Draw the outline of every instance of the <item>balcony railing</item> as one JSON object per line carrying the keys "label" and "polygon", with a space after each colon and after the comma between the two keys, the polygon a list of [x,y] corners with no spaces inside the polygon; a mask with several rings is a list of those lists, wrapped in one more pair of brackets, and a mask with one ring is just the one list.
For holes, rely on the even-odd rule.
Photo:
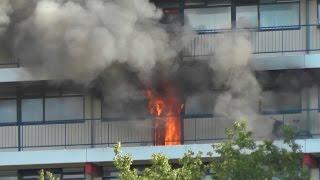
{"label": "balcony railing", "polygon": [[[315,53],[320,52],[320,29],[318,24],[312,24],[310,25],[280,26],[270,27],[251,28],[230,30],[202,31],[198,31],[197,35],[188,43],[185,46],[183,50],[183,56],[186,57],[212,56],[214,54],[216,47],[218,47],[224,39],[224,38],[235,32],[241,32],[244,36],[248,38],[251,43],[252,49],[253,54],[288,53],[307,53],[305,52]],[[19,59],[17,58],[7,59],[0,59],[0,68],[5,67],[19,67]]]}
{"label": "balcony railing", "polygon": [[217,47],[225,40],[224,38],[235,32],[239,32],[247,38],[251,43],[252,49],[252,54],[277,53],[288,53],[299,52],[301,53],[319,51],[320,49],[320,32],[319,25],[300,25],[298,26],[284,26],[270,27],[251,29],[219,30],[221,31],[199,31],[197,35],[193,38],[191,42],[187,43],[183,53],[185,58],[186,57],[209,56],[213,55]]}
{"label": "balcony railing", "polygon": [[[71,120],[53,121],[38,123],[0,124],[0,148],[2,151],[9,150],[14,151],[18,150],[41,149],[41,148],[50,149],[72,148],[79,147],[110,147],[120,141],[125,146],[145,146],[153,144],[153,123],[151,119],[137,119],[133,120],[119,119],[86,119],[82,120]],[[265,134],[261,134],[256,138],[263,138],[269,137],[276,138],[282,138],[281,127],[285,124],[291,124],[297,131],[297,138],[312,138],[320,136],[320,109],[309,109],[298,111],[282,112],[263,114],[258,118],[260,123],[255,123],[258,130],[265,131]],[[183,138],[184,144],[203,143],[212,143],[225,138],[224,132],[225,128],[231,127],[233,122],[224,117],[218,117],[211,114],[185,115],[183,122]]]}

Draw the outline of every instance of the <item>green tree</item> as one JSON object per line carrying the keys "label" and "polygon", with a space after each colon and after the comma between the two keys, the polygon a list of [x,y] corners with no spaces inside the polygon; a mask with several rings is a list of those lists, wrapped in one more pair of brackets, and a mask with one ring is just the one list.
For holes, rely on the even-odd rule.
{"label": "green tree", "polygon": [[[151,160],[151,166],[146,168],[141,172],[132,167],[133,160],[131,155],[121,153],[121,143],[114,147],[115,156],[114,160],[114,164],[120,173],[120,179],[125,180],[145,180],[149,179],[166,180],[192,180],[203,179],[209,171],[212,179],[231,180],[270,180],[274,179],[293,180],[303,180],[309,178],[301,163],[302,155],[299,145],[294,142],[294,131],[288,126],[284,127],[284,147],[275,146],[271,140],[265,140],[261,142],[256,142],[251,133],[246,130],[246,123],[243,121],[235,122],[232,128],[226,130],[226,140],[220,143],[213,145],[213,151],[209,153],[209,161],[203,162],[203,152],[196,153],[189,151],[180,159],[178,165],[174,166],[169,162],[168,158],[161,154],[153,154]],[[217,153],[218,157],[213,157],[213,152]]]}
{"label": "green tree", "polygon": [[54,175],[54,174],[49,171],[44,171],[44,169],[41,169],[39,172],[39,180],[59,180],[59,178]]}

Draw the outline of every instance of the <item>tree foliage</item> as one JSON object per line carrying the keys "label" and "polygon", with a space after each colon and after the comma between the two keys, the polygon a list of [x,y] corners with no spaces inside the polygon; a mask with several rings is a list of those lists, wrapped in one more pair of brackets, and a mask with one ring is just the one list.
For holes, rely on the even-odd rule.
{"label": "tree foliage", "polygon": [[39,171],[39,180],[59,180],[59,178],[55,175],[49,171],[44,171],[46,170],[42,169]]}
{"label": "tree foliage", "polygon": [[[301,163],[302,155],[299,145],[294,142],[294,130],[286,125],[283,130],[285,135],[282,146],[275,146],[272,140],[266,140],[259,142],[255,141],[251,133],[246,130],[246,125],[245,121],[237,121],[231,129],[226,129],[226,140],[213,145],[213,150],[206,155],[206,162],[203,161],[204,154],[200,152],[196,153],[189,151],[180,159],[178,165],[174,166],[163,154],[153,154],[151,160],[151,166],[146,168],[141,172],[132,167],[133,162],[132,155],[121,153],[121,143],[114,147],[115,156],[114,160],[114,164],[120,173],[120,179],[125,180],[147,180],[151,179],[164,180],[193,180],[202,179],[206,176],[210,176],[212,179],[225,180],[255,180],[259,179],[266,180],[278,179],[285,180],[303,180],[309,178]],[[213,157],[213,154],[217,154],[217,157]]]}

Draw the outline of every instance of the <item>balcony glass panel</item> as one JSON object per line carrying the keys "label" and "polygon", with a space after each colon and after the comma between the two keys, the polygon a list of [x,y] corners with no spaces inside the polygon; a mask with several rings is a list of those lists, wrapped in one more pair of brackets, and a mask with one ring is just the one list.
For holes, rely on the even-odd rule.
{"label": "balcony glass panel", "polygon": [[0,100],[0,123],[5,123],[16,122],[17,120],[17,103],[16,99],[11,99],[7,100]]}
{"label": "balcony glass panel", "polygon": [[266,27],[285,26],[295,26],[299,25],[299,3],[282,3],[280,4],[266,4],[260,5],[260,27]]}
{"label": "balcony glass panel", "polygon": [[205,8],[189,9],[185,9],[185,23],[190,25],[193,29],[198,30],[205,30],[226,29],[231,29],[231,8],[229,7],[216,7],[214,8]]}

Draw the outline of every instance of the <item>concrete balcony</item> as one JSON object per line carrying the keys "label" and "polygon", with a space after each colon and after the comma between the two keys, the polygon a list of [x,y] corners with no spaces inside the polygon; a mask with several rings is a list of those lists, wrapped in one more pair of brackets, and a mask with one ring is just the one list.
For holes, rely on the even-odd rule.
{"label": "concrete balcony", "polygon": [[[90,119],[68,120],[63,120],[40,122],[31,122],[9,123],[0,125],[0,151],[23,151],[45,149],[63,149],[103,147],[111,147],[120,141],[125,146],[153,146],[153,118],[129,119],[130,118],[113,119],[105,118],[103,119]],[[318,120],[320,117],[319,109],[301,109],[288,111],[261,114],[259,118],[260,125],[256,127],[266,132],[265,134],[260,134],[255,137],[258,139],[271,138],[278,139],[282,139],[281,128],[284,124],[288,124],[295,128],[297,133],[296,139],[307,139],[320,138],[320,123]],[[185,115],[183,122],[183,129],[182,134],[183,144],[208,144],[220,141],[225,138],[225,129],[231,126],[233,122],[226,118],[213,116],[212,114]]]}

